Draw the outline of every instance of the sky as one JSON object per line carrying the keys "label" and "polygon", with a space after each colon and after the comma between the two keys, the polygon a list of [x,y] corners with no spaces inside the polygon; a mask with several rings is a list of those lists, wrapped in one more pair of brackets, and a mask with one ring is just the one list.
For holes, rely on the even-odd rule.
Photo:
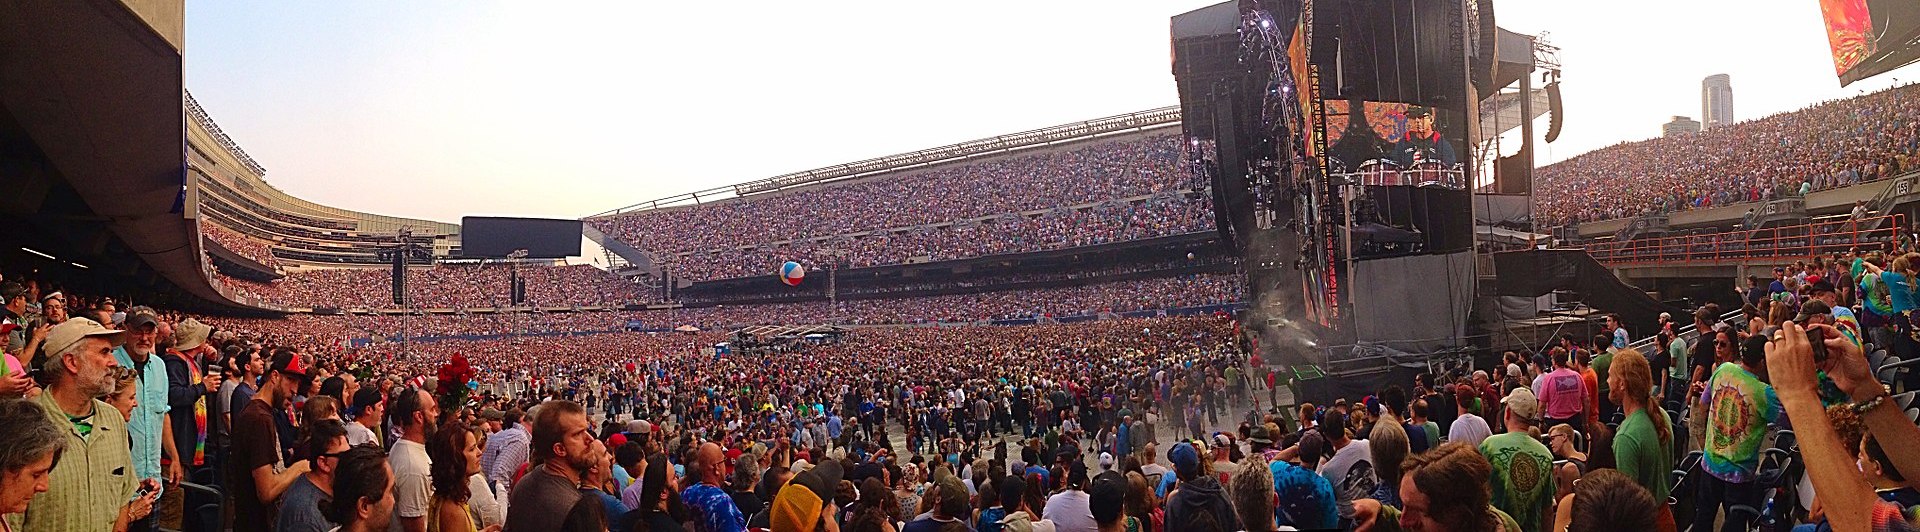
{"label": "sky", "polygon": [[[841,163],[1179,103],[1170,66],[1168,17],[1216,2],[1187,0],[903,2],[894,1],[770,2],[383,1],[291,2],[187,1],[186,86],[228,134],[268,170],[267,180],[284,191],[318,203],[374,213],[455,222],[463,215],[580,217],[663,197]],[[1546,38],[1560,49],[1566,118],[1561,138],[1537,150],[1541,165],[1616,143],[1653,137],[1673,114],[1700,118],[1700,78],[1720,72],[1731,75],[1736,119],[1746,120],[1891,86],[1897,78],[1920,79],[1912,67],[1841,88],[1835,77],[1817,0],[1618,0],[1611,2],[1496,1],[1499,26]]]}

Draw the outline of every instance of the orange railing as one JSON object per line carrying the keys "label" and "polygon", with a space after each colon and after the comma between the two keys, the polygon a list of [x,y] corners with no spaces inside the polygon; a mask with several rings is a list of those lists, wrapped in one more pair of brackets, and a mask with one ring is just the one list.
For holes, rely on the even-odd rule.
{"label": "orange railing", "polygon": [[1854,248],[1863,251],[1883,248],[1895,240],[1905,220],[1902,215],[1875,218],[1820,221],[1799,225],[1639,239],[1623,242],[1604,242],[1583,246],[1599,262],[1612,265],[1631,264],[1741,261],[1755,259],[1802,259],[1846,253]]}

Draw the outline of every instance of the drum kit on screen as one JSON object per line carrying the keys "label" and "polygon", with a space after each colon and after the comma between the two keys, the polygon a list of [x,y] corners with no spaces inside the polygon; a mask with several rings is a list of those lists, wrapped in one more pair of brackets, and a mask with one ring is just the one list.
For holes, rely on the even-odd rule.
{"label": "drum kit on screen", "polygon": [[1465,189],[1465,173],[1461,170],[1447,168],[1443,163],[1436,161],[1419,161],[1407,168],[1403,168],[1395,161],[1383,159],[1374,159],[1363,162],[1359,167],[1358,171],[1346,174],[1348,184],[1368,186],[1393,186],[1442,187],[1454,189]]}

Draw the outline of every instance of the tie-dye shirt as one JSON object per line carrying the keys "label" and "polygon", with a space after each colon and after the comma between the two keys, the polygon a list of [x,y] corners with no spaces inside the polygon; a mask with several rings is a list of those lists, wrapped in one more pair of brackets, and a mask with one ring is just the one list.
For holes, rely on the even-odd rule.
{"label": "tie-dye shirt", "polygon": [[1757,469],[1760,449],[1769,424],[1780,417],[1782,406],[1773,388],[1736,363],[1728,362],[1717,367],[1708,382],[1707,389],[1711,395],[1703,464],[1707,472],[1724,481],[1737,483],[1750,482]]}
{"label": "tie-dye shirt", "polygon": [[725,491],[718,487],[702,483],[683,491],[681,495],[682,501],[691,509],[693,529],[699,532],[745,532],[745,519],[729,495]]}

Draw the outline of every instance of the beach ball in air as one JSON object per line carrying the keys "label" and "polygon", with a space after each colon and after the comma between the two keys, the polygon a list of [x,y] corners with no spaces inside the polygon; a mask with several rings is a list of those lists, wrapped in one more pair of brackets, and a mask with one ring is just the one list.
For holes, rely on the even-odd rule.
{"label": "beach ball in air", "polygon": [[804,268],[798,262],[788,261],[782,265],[779,273],[781,281],[790,286],[798,286],[802,281],[805,274]]}

